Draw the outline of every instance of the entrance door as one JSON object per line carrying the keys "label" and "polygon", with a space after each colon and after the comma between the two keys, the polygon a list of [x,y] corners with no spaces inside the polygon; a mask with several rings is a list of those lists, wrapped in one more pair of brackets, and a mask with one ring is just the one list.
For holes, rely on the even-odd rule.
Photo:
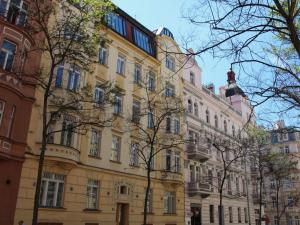
{"label": "entrance door", "polygon": [[129,225],[129,204],[117,203],[117,208],[116,217],[117,225]]}
{"label": "entrance door", "polygon": [[191,225],[200,225],[202,224],[201,221],[202,223],[201,219],[202,221],[201,216],[201,207],[191,207],[192,216],[191,219]]}

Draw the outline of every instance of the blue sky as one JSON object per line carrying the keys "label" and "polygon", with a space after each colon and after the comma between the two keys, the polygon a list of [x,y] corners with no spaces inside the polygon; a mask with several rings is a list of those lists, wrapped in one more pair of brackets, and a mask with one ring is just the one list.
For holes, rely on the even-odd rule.
{"label": "blue sky", "polygon": [[[198,27],[198,30],[195,30],[195,26],[191,25],[186,19],[182,18],[182,11],[193,4],[194,0],[113,0],[114,3],[149,29],[154,30],[159,27],[163,26],[168,28],[173,34],[177,42],[181,45],[183,40],[189,34],[193,34],[194,42],[188,46],[197,49],[197,42],[199,43],[207,37],[207,29],[204,27]],[[203,71],[203,83],[206,84],[213,82],[217,88],[222,85],[226,84],[227,76],[226,74],[230,67],[230,65],[227,61],[223,60],[219,62],[217,59],[213,59],[209,54],[205,54],[202,59],[198,58],[198,62]]]}

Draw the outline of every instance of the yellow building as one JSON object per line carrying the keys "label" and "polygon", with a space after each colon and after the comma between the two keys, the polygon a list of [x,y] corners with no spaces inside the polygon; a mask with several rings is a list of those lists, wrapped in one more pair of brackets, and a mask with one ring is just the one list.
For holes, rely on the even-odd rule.
{"label": "yellow building", "polygon": [[[159,29],[154,34],[120,9],[116,9],[117,14],[110,15],[110,21],[115,21],[108,24],[109,29],[104,31],[109,42],[103,47],[99,47],[99,62],[96,66],[93,74],[79,74],[80,78],[76,85],[80,86],[89,83],[94,89],[96,99],[101,97],[101,84],[108,82],[113,83],[124,91],[124,95],[118,97],[118,102],[111,110],[118,115],[113,127],[100,128],[91,126],[86,134],[73,133],[69,131],[55,133],[48,142],[46,152],[39,212],[39,224],[92,225],[138,225],[142,224],[143,212],[143,206],[146,184],[146,172],[137,156],[132,154],[132,147],[135,141],[134,134],[130,132],[128,119],[132,113],[132,109],[145,98],[145,91],[140,86],[139,82],[145,80],[149,88],[155,93],[168,86],[168,91],[161,92],[161,96],[170,95],[181,97],[183,91],[180,68],[181,61],[176,55],[166,54],[163,50],[174,52],[180,51],[170,31],[165,28]],[[184,208],[183,149],[179,144],[176,151],[169,154],[161,152],[155,156],[154,167],[157,171],[152,172],[152,184],[149,205],[148,224],[163,225],[167,224],[178,225],[184,224]],[[42,92],[38,89],[36,93],[36,102],[33,109],[27,142],[28,146],[22,171],[15,218],[15,224],[20,220],[24,220],[25,224],[31,224],[41,138],[41,124]],[[70,89],[70,67],[59,65],[56,74],[62,78],[58,81],[62,94],[65,89]],[[177,121],[173,120],[170,129],[177,129],[176,133],[181,134],[182,117],[178,117]],[[67,118],[59,118],[54,126],[61,128],[68,125]],[[141,123],[149,124],[146,116]]]}

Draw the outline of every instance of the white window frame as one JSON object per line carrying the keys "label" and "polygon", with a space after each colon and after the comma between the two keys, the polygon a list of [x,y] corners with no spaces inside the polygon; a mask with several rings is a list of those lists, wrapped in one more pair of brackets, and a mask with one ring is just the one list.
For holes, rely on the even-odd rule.
{"label": "white window frame", "polygon": [[174,120],[174,134],[180,134],[180,119],[177,117],[175,117]]}
{"label": "white window frame", "polygon": [[121,137],[114,135],[112,137],[112,142],[111,153],[110,160],[113,161],[118,161],[116,162],[120,161],[120,157],[121,145]]}
{"label": "white window frame", "polygon": [[[44,172],[43,174],[41,192],[40,205],[43,207],[51,207],[49,208],[61,207],[63,206],[64,194],[64,181],[65,177],[64,175],[47,172]],[[48,197],[48,191],[49,184],[50,182],[55,184],[55,188],[54,193],[53,200],[52,204],[47,203]],[[59,206],[58,203],[58,192],[59,187],[62,183],[62,192],[60,195],[61,199],[60,200],[61,204]]]}
{"label": "white window frame", "polygon": [[121,115],[123,110],[123,100],[122,96],[119,96],[117,95],[116,94],[114,103],[113,108],[113,113],[116,115]]}
{"label": "white window frame", "polygon": [[100,131],[96,129],[92,128],[91,131],[91,136],[90,145],[89,156],[98,157],[100,156],[101,144],[101,135],[102,137],[101,131]]}
{"label": "white window frame", "polygon": [[176,212],[176,197],[174,192],[165,192],[164,197],[164,213],[167,214],[175,214]]}
{"label": "white window frame", "polygon": [[181,171],[181,165],[180,158],[180,154],[179,152],[175,152],[174,157],[174,172],[176,173],[180,173]]}
{"label": "white window frame", "polygon": [[99,50],[99,54],[98,59],[100,64],[103,65],[107,65],[108,61],[108,48],[104,47],[100,47]]}
{"label": "white window frame", "polygon": [[0,101],[0,125],[1,127],[2,119],[4,117],[5,105],[5,101],[1,100]]}
{"label": "white window frame", "polygon": [[[11,64],[11,68],[7,71],[11,71],[14,65],[16,50],[17,52],[17,45],[14,43],[8,40],[4,39],[1,47],[1,52],[4,52],[5,54],[4,65],[3,63],[2,69],[6,70],[7,62],[8,62],[8,58],[9,56],[13,56]],[[15,46],[15,52],[13,52],[8,49],[3,48],[4,44],[4,42],[7,42]]]}
{"label": "white window frame", "polygon": [[175,58],[169,54],[167,54],[166,57],[166,68],[167,68],[172,71],[174,72],[175,70]]}
{"label": "white window frame", "polygon": [[125,62],[126,60],[124,56],[118,55],[117,62],[117,67],[116,72],[119,74],[124,76],[125,74]]}
{"label": "white window frame", "polygon": [[151,91],[155,91],[156,89],[156,77],[154,73],[155,72],[149,71],[148,82],[148,90]]}
{"label": "white window frame", "polygon": [[104,91],[101,87],[97,86],[95,88],[94,100],[96,104],[100,105],[104,104]]}
{"label": "white window frame", "polygon": [[99,182],[98,180],[88,179],[87,186],[87,209],[98,209],[99,205]]}
{"label": "white window frame", "polygon": [[132,112],[132,121],[136,123],[139,123],[140,122],[140,118],[141,104],[139,101],[135,100],[133,101]]}
{"label": "white window frame", "polygon": [[[25,19],[24,23],[26,24],[27,16],[28,12],[27,11],[28,7],[28,3],[26,1],[22,0],[20,0],[20,5],[16,5],[14,4],[18,9],[19,10],[18,15],[14,24],[16,25],[20,25],[19,22],[21,13],[25,13]],[[9,21],[10,23],[14,22],[8,20],[7,16],[8,16],[9,9],[11,6],[11,0],[6,0],[6,10],[5,8],[6,12],[4,14],[5,17],[7,21]],[[27,5],[27,9],[24,8],[25,3]]]}
{"label": "white window frame", "polygon": [[130,164],[131,166],[135,166],[138,167],[139,165],[139,152],[138,154],[139,148],[139,144],[136,142],[132,142],[130,148]]}
{"label": "white window frame", "polygon": [[[78,91],[80,87],[81,72],[80,69],[73,66],[71,68],[70,66],[68,77],[68,84],[67,89],[73,91]],[[75,77],[78,77],[77,82],[74,81],[76,81]]]}
{"label": "white window frame", "polygon": [[134,73],[134,83],[139,84],[140,84],[141,80],[142,72],[141,66],[139,64],[135,64]]}
{"label": "white window frame", "polygon": [[[146,207],[147,213],[152,213],[153,209],[153,190],[154,189],[150,188],[148,194],[148,199]],[[145,197],[146,195],[146,188],[145,190]]]}
{"label": "white window frame", "polygon": [[190,72],[190,83],[193,85],[195,85],[195,74],[192,72]]}
{"label": "white window frame", "polygon": [[168,97],[174,97],[175,95],[175,86],[169,83],[166,83],[165,90],[165,96]]}

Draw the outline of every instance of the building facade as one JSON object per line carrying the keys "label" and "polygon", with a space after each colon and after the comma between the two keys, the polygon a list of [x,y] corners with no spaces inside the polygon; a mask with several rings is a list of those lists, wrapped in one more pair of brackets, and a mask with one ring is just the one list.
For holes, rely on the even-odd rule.
{"label": "building facade", "polygon": [[[110,15],[107,26],[103,31],[109,41],[104,45],[99,47],[99,58],[93,73],[87,74],[80,74],[78,85],[90,84],[93,88],[94,95],[97,102],[102,90],[101,85],[109,81],[123,91],[124,95],[116,97],[116,102],[111,110],[116,116],[113,126],[100,128],[96,126],[90,126],[86,134],[79,134],[68,131],[55,133],[48,142],[44,164],[39,213],[39,224],[94,225],[98,224],[113,225],[141,225],[143,216],[143,208],[146,184],[146,172],[134,151],[135,143],[139,142],[137,135],[130,131],[128,119],[132,117],[133,111],[149,97],[144,93],[151,91],[151,96],[157,94],[163,98],[175,95],[181,98],[183,90],[180,68],[181,60],[160,50],[167,49],[172,52],[180,51],[170,31],[165,28],[158,29],[154,34],[119,8],[116,12]],[[152,182],[148,205],[148,224],[163,225],[180,225],[184,223],[184,192],[182,163],[183,165],[183,146],[178,145],[175,153],[168,154],[161,152],[155,156],[153,165],[155,170],[152,174]],[[27,141],[28,145],[22,171],[15,218],[15,224],[22,219],[27,224],[31,223],[38,164],[41,144],[41,124],[36,122],[41,119],[42,95],[41,90],[37,90],[35,96],[36,100],[30,122]],[[59,90],[68,89],[71,77],[70,68],[66,67],[61,70],[59,66],[56,73],[59,78]],[[180,134],[183,121],[180,117],[177,121],[171,119],[170,132]],[[58,118],[53,128],[62,129],[66,124],[63,118]],[[148,114],[141,122],[149,126],[152,116]],[[147,82],[147,91],[141,88],[143,80]],[[43,65],[47,64],[47,59],[43,58]],[[177,73],[176,77],[171,75]]]}
{"label": "building facade", "polygon": [[1,171],[0,176],[0,196],[1,201],[0,216],[0,225],[13,224],[19,186],[21,173],[26,147],[26,140],[28,135],[30,118],[33,104],[36,83],[34,77],[38,70],[40,56],[37,54],[31,54],[29,51],[35,47],[34,38],[26,33],[26,21],[27,11],[31,2],[22,0],[17,2],[9,1],[0,1],[1,12],[0,21],[0,44],[1,48],[0,53],[0,167]]}
{"label": "building facade", "polygon": [[[299,198],[300,194],[299,190],[300,186],[300,180],[299,173],[300,169],[299,165],[300,137],[300,132],[291,127],[285,126],[284,121],[280,121],[276,124],[276,128],[270,132],[270,143],[268,147],[271,153],[282,155],[287,162],[295,162],[295,169],[289,170],[287,176],[278,176],[276,177],[274,173],[267,173],[264,185],[265,190],[264,199],[266,199],[265,212],[266,217],[272,225],[286,224],[289,225],[296,225],[300,224],[300,203]],[[278,207],[278,214],[277,211],[277,205]]]}
{"label": "building facade", "polygon": [[[200,68],[194,58],[189,58],[185,66],[184,75],[184,99],[186,106],[187,139],[192,141],[187,143],[186,148],[185,177],[185,225],[219,224],[218,212],[219,200],[219,194],[218,190],[223,172],[223,165],[222,156],[218,150],[213,145],[214,140],[229,139],[234,139],[241,134],[241,130],[248,120],[251,111],[251,107],[246,97],[236,84],[233,71],[228,73],[228,86],[221,87],[219,95],[215,94],[214,85],[203,86],[202,81],[202,73]],[[248,194],[250,186],[248,184],[250,176],[248,166],[242,158],[238,158],[229,169],[223,190],[223,197],[224,219],[225,224],[248,224],[250,220],[254,222],[254,215],[252,199]],[[228,161],[234,156],[229,153],[228,156]]]}

